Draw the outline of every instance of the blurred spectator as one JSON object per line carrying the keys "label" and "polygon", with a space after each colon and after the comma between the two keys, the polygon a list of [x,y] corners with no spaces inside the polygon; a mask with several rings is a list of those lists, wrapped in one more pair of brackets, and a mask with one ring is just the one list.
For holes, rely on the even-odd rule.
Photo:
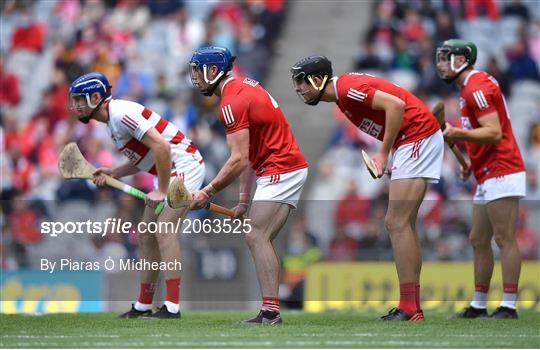
{"label": "blurred spectator", "polygon": [[30,207],[28,201],[21,197],[19,197],[14,200],[13,210],[8,216],[7,221],[10,227],[11,234],[13,235],[13,241],[22,245],[35,244],[41,241],[42,236],[39,228],[38,215],[34,209]]}
{"label": "blurred spectator", "polygon": [[345,194],[337,201],[334,217],[334,221],[335,225],[343,227],[347,234],[354,237],[359,237],[363,231],[363,228],[367,221],[370,208],[370,202],[369,198],[359,194],[355,180],[350,180]]}
{"label": "blurred spectator", "polygon": [[143,104],[145,103],[148,97],[152,93],[153,85],[153,80],[151,75],[146,71],[139,69],[142,67],[137,67],[137,62],[134,59],[127,64],[122,64],[123,72],[118,79],[116,88],[113,92],[117,98],[128,99]]}
{"label": "blurred spectator", "polygon": [[19,81],[16,75],[7,71],[5,65],[5,56],[2,54],[0,54],[0,108],[11,107],[17,106],[19,103],[21,98],[19,88]]}
{"label": "blurred spectator", "polygon": [[125,247],[121,244],[111,239],[111,235],[104,236],[98,235],[93,235],[91,239],[92,245],[87,256],[85,257],[86,261],[92,262],[96,262],[100,264],[100,266],[105,266],[105,261],[108,259],[112,259],[114,262],[114,270],[106,270],[111,272],[120,271],[120,260],[128,257],[127,251]]}
{"label": "blurred spectator", "polygon": [[479,17],[487,17],[493,21],[497,21],[499,18],[499,10],[497,2],[494,0],[469,0],[464,2],[464,15],[465,19],[470,21],[474,20]]}
{"label": "blurred spectator", "polygon": [[393,42],[395,47],[395,51],[391,66],[393,69],[406,70],[412,71],[416,69],[416,58],[414,53],[408,45],[406,38],[402,34],[398,34],[394,36]]}
{"label": "blurred spectator", "polygon": [[506,74],[512,82],[529,79],[533,80],[540,81],[540,76],[537,64],[532,58],[528,50],[527,43],[524,39],[519,39],[508,53],[509,65]]}
{"label": "blurred spectator", "polygon": [[374,41],[371,39],[365,43],[365,49],[359,49],[356,56],[354,60],[354,68],[356,71],[375,70],[385,70],[385,65],[382,60],[377,54]]}
{"label": "blurred spectator", "polygon": [[417,42],[421,40],[426,34],[425,30],[421,22],[420,14],[415,10],[409,8],[406,12],[404,22],[400,30],[401,34],[410,42]]}
{"label": "blurred spectator", "polygon": [[344,225],[337,225],[335,229],[335,233],[330,243],[328,254],[326,257],[327,260],[332,261],[352,261],[356,260],[357,256],[357,252],[359,248],[359,244],[357,240],[347,235]]}
{"label": "blurred spectator", "polygon": [[255,30],[259,32],[260,41],[273,52],[275,42],[281,33],[283,22],[285,18],[285,12],[287,4],[286,0],[248,0],[247,3],[252,14],[258,18],[260,25]]}
{"label": "blurred spectator", "polygon": [[539,258],[538,253],[538,249],[539,239],[536,232],[532,229],[527,226],[527,222],[528,212],[526,208],[522,207],[519,210],[519,211],[516,229],[516,237],[523,260],[534,260]]}
{"label": "blurred spectator", "polygon": [[500,67],[496,57],[495,56],[491,56],[488,61],[488,65],[486,69],[486,72],[493,76],[497,80],[502,91],[505,96],[510,96],[510,82],[507,76]]}
{"label": "blurred spectator", "polygon": [[540,18],[535,18],[537,19],[533,20],[529,28],[528,43],[530,50],[531,56],[536,62],[540,62]]}
{"label": "blurred spectator", "polygon": [[148,5],[152,16],[161,17],[169,16],[173,14],[184,6],[184,0],[149,0]]}
{"label": "blurred spectator", "polygon": [[150,20],[150,7],[142,6],[143,2],[142,0],[122,0],[117,2],[115,10],[111,16],[111,24],[115,27],[121,30],[131,32],[137,35],[139,35],[143,33]]}
{"label": "blurred spectator", "polygon": [[503,15],[506,16],[516,16],[522,19],[523,21],[528,22],[530,18],[529,9],[525,6],[521,0],[511,0],[508,2],[509,1],[504,2],[505,5],[503,11]]}
{"label": "blurred spectator", "polygon": [[13,144],[11,148],[8,152],[10,157],[8,161],[10,164],[12,170],[12,174],[11,181],[13,189],[19,193],[23,193],[29,191],[35,181],[37,174],[35,167],[29,160],[22,155],[21,146],[18,142]]}
{"label": "blurred spectator", "polygon": [[529,189],[528,194],[534,199],[540,199],[540,122],[535,122],[530,125],[526,152],[524,153],[525,157],[524,158],[526,162],[527,175],[528,189]]}
{"label": "blurred spectator", "polygon": [[31,9],[29,8],[24,9],[19,18],[18,24],[13,33],[11,48],[12,51],[23,50],[27,50],[35,52],[41,52],[45,44],[46,32],[46,25],[44,24],[35,22],[32,16]]}
{"label": "blurred spectator", "polygon": [[422,92],[431,93],[435,92],[440,94],[445,92],[444,91],[445,86],[440,84],[440,79],[437,71],[433,62],[433,58],[427,55],[423,55],[418,58],[419,80],[419,84],[417,89]]}
{"label": "blurred spectator", "polygon": [[445,41],[452,38],[459,38],[451,13],[443,10],[437,12],[436,19],[436,30],[434,40],[435,38],[435,44],[438,46],[442,44]]}
{"label": "blurred spectator", "polygon": [[309,233],[305,221],[304,215],[298,215],[289,233],[284,251],[284,256],[282,257],[283,279],[283,285],[280,289],[281,297],[289,308],[302,308],[302,304],[304,287],[304,281],[307,268],[322,258],[322,253],[313,235]]}
{"label": "blurred spectator", "polygon": [[20,267],[14,255],[14,249],[11,248],[11,233],[7,222],[1,229],[2,232],[0,238],[0,269],[3,271],[15,270]]}

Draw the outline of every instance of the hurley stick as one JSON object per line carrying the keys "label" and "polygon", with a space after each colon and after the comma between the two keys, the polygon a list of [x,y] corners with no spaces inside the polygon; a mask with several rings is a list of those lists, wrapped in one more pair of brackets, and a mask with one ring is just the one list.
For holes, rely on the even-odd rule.
{"label": "hurley stick", "polygon": [[[58,167],[63,178],[68,179],[93,179],[96,168],[89,163],[84,157],[75,143],[71,142],[65,146],[60,155],[58,162]],[[103,174],[105,177],[107,185],[122,191],[134,197],[142,200],[146,200],[146,194],[138,189],[122,182],[108,175]],[[155,214],[159,215],[164,207],[164,202],[160,202],[155,209]]]}

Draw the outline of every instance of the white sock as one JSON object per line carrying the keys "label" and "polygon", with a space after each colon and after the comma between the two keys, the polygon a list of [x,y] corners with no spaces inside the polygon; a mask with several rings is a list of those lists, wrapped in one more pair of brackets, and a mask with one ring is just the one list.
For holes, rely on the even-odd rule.
{"label": "white sock", "polygon": [[475,291],[474,294],[473,299],[469,305],[477,309],[486,309],[487,307],[487,298],[488,294],[486,293]]}
{"label": "white sock", "polygon": [[152,310],[152,304],[143,304],[137,301],[134,306],[134,308],[138,311],[142,311],[142,312],[150,310]]}
{"label": "white sock", "polygon": [[510,308],[515,310],[516,309],[517,297],[517,293],[503,293],[503,296],[502,301],[500,306]]}
{"label": "white sock", "polygon": [[179,304],[176,304],[169,301],[165,301],[165,303],[164,303],[167,308],[167,310],[171,313],[178,313],[179,311]]}

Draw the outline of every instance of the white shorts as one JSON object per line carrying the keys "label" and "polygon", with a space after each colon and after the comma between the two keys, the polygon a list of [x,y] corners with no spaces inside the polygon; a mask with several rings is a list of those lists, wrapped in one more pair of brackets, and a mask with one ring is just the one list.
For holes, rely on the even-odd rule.
{"label": "white shorts", "polygon": [[392,166],[389,168],[391,173],[391,180],[414,178],[426,178],[429,183],[438,183],[440,178],[442,167],[444,151],[444,141],[441,130],[438,130],[437,132],[419,141],[403,145],[397,148],[392,155]]}
{"label": "white shorts", "polygon": [[296,209],[299,200],[302,192],[303,186],[307,178],[308,172],[308,168],[304,168],[292,172],[275,175],[257,177],[257,187],[252,201],[271,201],[287,203]]}
{"label": "white shorts", "polygon": [[508,197],[525,197],[526,193],[526,173],[524,172],[515,173],[496,177],[485,180],[482,184],[478,184],[473,200],[474,204],[484,205],[497,199]]}
{"label": "white shorts", "polygon": [[[190,168],[185,167],[182,169],[171,169],[172,173],[171,175],[170,182],[171,182],[178,176],[184,177],[184,183],[186,188],[189,192],[193,192],[200,189],[204,181],[205,177],[205,167],[204,163],[193,162],[193,164]],[[158,176],[154,176],[153,182],[154,186],[154,190],[156,190],[158,186]]]}

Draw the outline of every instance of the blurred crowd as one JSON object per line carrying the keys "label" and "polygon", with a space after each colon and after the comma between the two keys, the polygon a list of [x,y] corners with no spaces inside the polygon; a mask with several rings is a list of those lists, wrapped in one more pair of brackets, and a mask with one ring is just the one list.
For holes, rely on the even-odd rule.
{"label": "blurred crowd", "polygon": [[[61,181],[56,165],[59,152],[68,141],[76,141],[87,159],[95,166],[110,166],[123,162],[101,126],[81,124],[68,115],[66,100],[69,83],[80,74],[90,71],[102,71],[113,84],[113,96],[141,102],[174,123],[194,141],[205,157],[208,180],[212,178],[228,155],[223,128],[216,117],[217,98],[203,98],[192,89],[186,70],[191,51],[201,45],[214,44],[228,46],[238,58],[235,73],[245,74],[264,83],[289,4],[284,0],[201,1],[159,0],[62,0],[25,1],[2,0],[0,18],[0,119],[2,215],[1,266],[7,268],[35,266],[35,259],[47,251],[53,254],[100,257],[135,257],[137,236],[110,235],[91,239],[85,247],[76,238],[63,240],[66,248],[59,251],[54,240],[45,240],[39,229],[39,220],[74,220],[92,215],[95,220],[112,216],[136,221],[142,205],[130,197],[105,189],[97,189],[87,181]],[[521,204],[518,226],[518,240],[525,259],[539,259],[540,200],[540,9],[535,1],[456,0],[381,0],[374,2],[369,30],[359,35],[357,54],[353,57],[350,69],[384,77],[412,91],[430,106],[442,99],[445,103],[447,120],[459,126],[458,90],[438,79],[434,61],[436,47],[449,38],[462,38],[475,42],[479,50],[476,68],[487,71],[499,80],[506,97],[514,131],[527,166],[528,196]],[[279,252],[282,257],[284,283],[293,295],[308,266],[317,261],[388,260],[392,258],[390,243],[383,227],[388,188],[387,181],[372,181],[360,157],[359,149],[375,150],[378,142],[353,127],[336,107],[334,113],[335,125],[324,154],[318,163],[311,165],[312,185],[304,193],[305,202],[280,242]],[[450,152],[445,152],[442,181],[430,187],[419,215],[418,229],[421,235],[425,258],[429,260],[456,260],[473,258],[468,242],[474,181],[462,182],[458,176],[458,165]],[[148,175],[136,175],[129,182],[144,190],[149,190],[153,183]]]}
{"label": "blurred crowd", "polygon": [[[125,161],[115,149],[103,126],[93,122],[85,126],[71,116],[67,108],[67,95],[70,83],[79,75],[92,71],[103,72],[112,84],[114,97],[140,102],[175,124],[194,141],[205,158],[207,179],[212,179],[228,156],[224,130],[216,116],[218,101],[217,97],[204,98],[191,87],[187,64],[194,49],[207,45],[227,46],[237,57],[235,74],[246,75],[263,82],[283,23],[287,4],[284,0],[204,1],[158,0],[1,0],[0,5],[0,148],[2,211],[0,216],[2,267],[35,266],[35,258],[45,251],[54,251],[54,243],[44,242],[38,226],[41,220],[73,220],[86,214],[105,215],[130,216],[137,220],[139,203],[115,191],[95,188],[88,180],[61,181],[57,167],[58,155],[66,143],[75,141],[88,161],[97,167],[118,165]],[[134,254],[137,239],[108,235],[106,239],[97,238],[86,244],[74,244],[70,253],[76,256],[94,255],[113,250],[119,255]],[[153,182],[149,175],[141,174],[126,180],[142,190],[149,191]],[[52,249],[44,248],[49,243]]]}

